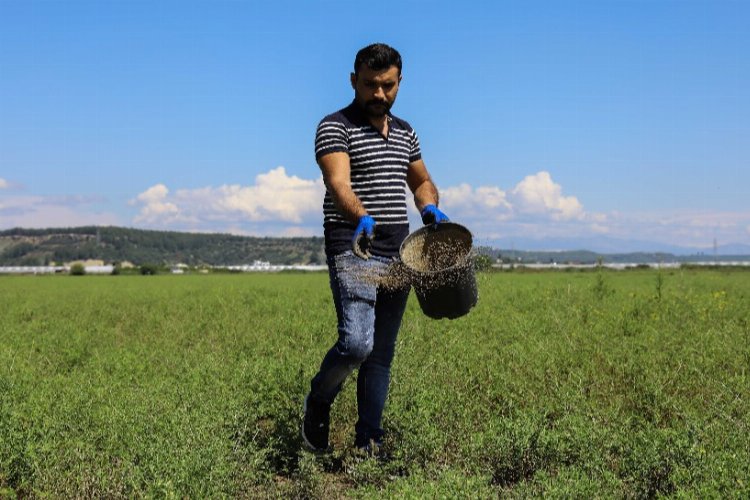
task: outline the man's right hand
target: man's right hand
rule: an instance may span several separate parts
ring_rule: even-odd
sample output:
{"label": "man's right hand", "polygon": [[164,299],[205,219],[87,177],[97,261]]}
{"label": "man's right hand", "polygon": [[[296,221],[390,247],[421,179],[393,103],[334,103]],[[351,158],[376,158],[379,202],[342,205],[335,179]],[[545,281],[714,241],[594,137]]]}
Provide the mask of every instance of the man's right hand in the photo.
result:
{"label": "man's right hand", "polygon": [[370,215],[365,215],[360,218],[352,240],[352,249],[354,254],[359,257],[366,260],[371,256],[370,247],[375,236],[375,228],[376,222]]}

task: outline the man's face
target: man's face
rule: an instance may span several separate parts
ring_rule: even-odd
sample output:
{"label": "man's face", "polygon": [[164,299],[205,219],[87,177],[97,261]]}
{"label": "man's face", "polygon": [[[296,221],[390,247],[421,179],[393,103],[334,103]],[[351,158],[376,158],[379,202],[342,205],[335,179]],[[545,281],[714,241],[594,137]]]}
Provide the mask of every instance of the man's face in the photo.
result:
{"label": "man's face", "polygon": [[395,101],[398,92],[401,76],[398,67],[392,66],[386,70],[374,71],[362,63],[357,74],[351,73],[351,84],[355,91],[355,100],[368,116],[375,118],[381,118],[388,112]]}

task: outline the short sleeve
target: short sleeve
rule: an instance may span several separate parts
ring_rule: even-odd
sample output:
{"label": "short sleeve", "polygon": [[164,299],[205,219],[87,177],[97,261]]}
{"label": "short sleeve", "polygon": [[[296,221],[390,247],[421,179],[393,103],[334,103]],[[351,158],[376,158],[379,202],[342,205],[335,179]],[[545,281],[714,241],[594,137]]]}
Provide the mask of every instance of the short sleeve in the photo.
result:
{"label": "short sleeve", "polygon": [[409,159],[409,163],[420,160],[422,158],[420,146],[418,137],[416,133],[412,130],[410,136],[411,134],[410,146]]}
{"label": "short sleeve", "polygon": [[315,152],[316,160],[327,154],[337,152],[344,152],[348,153],[349,149],[349,145],[348,136],[346,128],[342,123],[334,121],[324,121],[320,122],[317,129],[315,141]]}

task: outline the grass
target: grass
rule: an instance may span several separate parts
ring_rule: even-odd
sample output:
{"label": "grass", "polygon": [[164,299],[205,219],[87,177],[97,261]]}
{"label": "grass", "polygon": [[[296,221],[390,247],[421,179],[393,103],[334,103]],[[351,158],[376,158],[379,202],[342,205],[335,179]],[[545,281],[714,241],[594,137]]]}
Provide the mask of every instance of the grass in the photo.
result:
{"label": "grass", "polygon": [[650,497],[664,495],[743,497],[750,495],[750,449],[748,445],[750,342],[750,274],[745,271],[643,271],[480,274],[480,304],[468,316],[451,322],[426,319],[412,295],[400,335],[385,420],[387,435],[384,458],[362,460],[351,450],[356,407],[353,383],[346,386],[332,412],[334,454],[320,458],[300,450],[298,431],[302,399],[324,353],[335,339],[335,317],[325,274],[170,276],[1,277],[0,285],[0,496],[213,497],[406,497],[587,496]]}

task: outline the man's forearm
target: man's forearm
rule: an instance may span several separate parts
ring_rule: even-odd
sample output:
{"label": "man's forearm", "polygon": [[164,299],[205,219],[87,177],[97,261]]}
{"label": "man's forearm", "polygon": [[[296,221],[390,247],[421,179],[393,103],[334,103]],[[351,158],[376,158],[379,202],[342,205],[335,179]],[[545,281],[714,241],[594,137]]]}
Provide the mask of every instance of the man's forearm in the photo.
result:
{"label": "man's forearm", "polygon": [[436,187],[431,180],[425,180],[413,191],[415,203],[419,211],[422,211],[425,206],[430,205],[438,205],[439,201],[439,195]]}
{"label": "man's forearm", "polygon": [[362,216],[368,214],[361,201],[354,192],[349,184],[342,183],[333,185],[325,183],[331,196],[334,204],[342,215],[351,222],[356,224]]}

